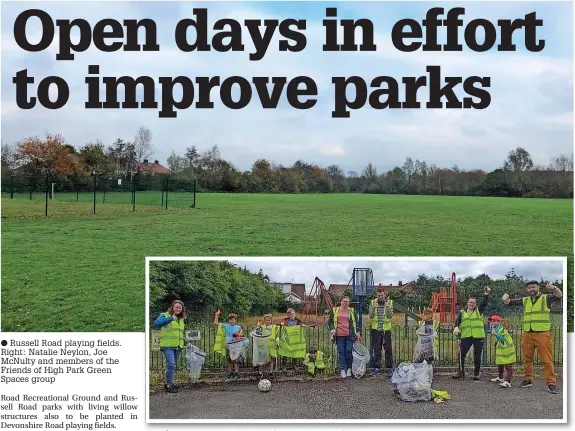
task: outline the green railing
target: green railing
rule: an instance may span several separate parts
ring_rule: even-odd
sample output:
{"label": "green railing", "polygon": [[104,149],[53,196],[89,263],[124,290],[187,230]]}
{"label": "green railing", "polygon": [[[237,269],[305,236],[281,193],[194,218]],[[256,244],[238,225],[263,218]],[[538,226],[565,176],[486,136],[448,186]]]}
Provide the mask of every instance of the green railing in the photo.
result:
{"label": "green railing", "polygon": [[[393,361],[396,365],[402,362],[411,361],[417,339],[416,326],[395,325],[392,329],[392,339]],[[226,368],[226,359],[213,351],[213,347],[215,339],[215,329],[210,325],[195,325],[192,329],[200,331],[200,340],[193,343],[207,354],[204,369],[208,371],[218,371]],[[456,339],[453,335],[453,326],[441,326],[438,336],[439,352],[436,359],[436,367],[453,367],[457,365],[458,351],[459,347]],[[325,326],[305,327],[308,350],[311,345],[322,351],[328,363],[337,364],[337,355],[336,346],[330,340],[329,329]],[[553,325],[551,330],[554,342],[553,347],[553,360],[556,365],[563,365],[563,344],[562,328]],[[484,344],[482,366],[495,366],[495,337],[489,333]],[[165,367],[163,354],[157,348],[152,346],[152,336],[150,336],[150,371],[162,371]],[[515,344],[518,364],[522,363],[521,338],[521,328],[510,328],[510,332]],[[364,328],[362,334],[362,342],[369,350],[370,346],[370,332],[369,328]],[[245,368],[251,368],[252,348],[251,343],[247,353]],[[177,369],[185,369],[185,358],[182,354],[178,363]],[[534,360],[535,365],[541,365],[538,354]],[[248,327],[243,329],[245,334],[249,334],[252,328]],[[467,363],[472,363],[472,355],[468,354]]]}

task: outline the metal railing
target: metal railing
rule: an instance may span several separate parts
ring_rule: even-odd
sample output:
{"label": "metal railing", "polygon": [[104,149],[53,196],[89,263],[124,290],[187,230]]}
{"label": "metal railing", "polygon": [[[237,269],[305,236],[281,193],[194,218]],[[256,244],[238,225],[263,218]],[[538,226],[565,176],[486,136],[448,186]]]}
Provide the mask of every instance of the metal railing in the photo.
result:
{"label": "metal railing", "polygon": [[[412,361],[414,348],[417,340],[416,326],[395,325],[392,329],[392,348],[394,365],[404,362]],[[193,343],[207,354],[203,368],[208,371],[224,370],[227,364],[226,358],[213,351],[213,347],[215,339],[215,328],[210,325],[195,326],[191,329],[200,331],[200,340]],[[453,333],[453,326],[446,325],[441,327],[438,337],[438,353],[434,364],[438,367],[453,367],[457,366],[459,346]],[[328,328],[324,326],[305,327],[306,340],[308,349],[313,346],[322,351],[327,363],[337,367],[337,352],[335,344],[331,342]],[[553,325],[551,331],[553,338],[553,360],[556,365],[563,365],[563,345],[562,328]],[[164,358],[157,343],[152,343],[152,335],[150,341],[150,371],[162,371],[165,367]],[[495,337],[488,333],[484,344],[482,366],[495,366]],[[514,341],[518,364],[522,363],[521,334],[521,328],[510,328],[509,331]],[[362,335],[362,343],[370,350],[370,328],[363,328]],[[251,370],[252,350],[251,343],[247,352],[246,363],[240,366]],[[185,369],[185,358],[182,354],[177,365],[177,369]],[[466,363],[473,363],[472,354],[467,354]],[[245,334],[249,334],[253,328],[249,327],[243,329]],[[534,361],[535,366],[541,363],[537,354]]]}

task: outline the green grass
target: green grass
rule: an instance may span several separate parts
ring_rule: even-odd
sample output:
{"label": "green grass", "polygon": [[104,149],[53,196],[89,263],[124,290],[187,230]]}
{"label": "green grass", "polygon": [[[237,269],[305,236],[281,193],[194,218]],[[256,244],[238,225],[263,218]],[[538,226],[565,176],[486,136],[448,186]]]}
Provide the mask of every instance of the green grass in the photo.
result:
{"label": "green grass", "polygon": [[299,256],[573,256],[573,200],[553,200],[458,197],[337,194],[326,195],[198,194],[197,209],[188,208],[191,194],[173,195],[171,210],[161,209],[161,193],[149,193],[147,199],[158,204],[143,205],[146,199],[138,194],[136,212],[132,212],[128,194],[107,194],[106,204],[98,204],[96,215],[91,214],[90,201],[73,202],[75,196],[59,194],[56,202],[50,202],[53,216],[43,217],[43,201],[27,201],[24,196],[11,200],[2,195],[2,331],[144,331],[144,276],[145,256]]}

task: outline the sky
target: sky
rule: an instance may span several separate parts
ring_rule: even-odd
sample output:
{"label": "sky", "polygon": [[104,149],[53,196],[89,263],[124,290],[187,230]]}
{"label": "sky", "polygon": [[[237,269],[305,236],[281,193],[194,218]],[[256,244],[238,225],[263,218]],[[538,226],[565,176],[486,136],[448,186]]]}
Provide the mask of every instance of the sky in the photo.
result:
{"label": "sky", "polygon": [[261,270],[270,277],[272,282],[285,283],[305,283],[309,292],[316,277],[320,278],[327,287],[331,284],[349,284],[354,268],[372,268],[375,285],[380,283],[397,285],[400,280],[404,283],[417,279],[420,274],[424,274],[430,277],[440,276],[449,280],[454,271],[458,279],[463,279],[469,276],[476,277],[482,274],[487,274],[493,279],[505,279],[505,275],[513,268],[517,275],[529,279],[554,281],[563,279],[563,265],[561,260],[491,259],[484,258],[480,259],[452,260],[445,258],[438,260],[416,259],[387,260],[383,258],[378,260],[362,258],[354,259],[308,259],[304,258],[290,259],[251,259],[229,260],[233,263],[254,272]]}
{"label": "sky", "polygon": [[[202,152],[217,144],[222,156],[239,169],[248,170],[256,159],[265,158],[277,164],[290,165],[299,159],[325,166],[336,163],[346,172],[360,172],[371,161],[381,173],[401,164],[409,157],[444,167],[491,170],[501,167],[509,151],[521,146],[530,152],[536,165],[548,165],[552,157],[573,152],[573,31],[571,2],[534,3],[520,2],[461,2],[466,9],[464,24],[477,17],[491,20],[520,18],[534,11],[545,23],[536,34],[547,43],[543,52],[532,53],[521,47],[524,31],[517,32],[514,41],[519,47],[517,52],[425,52],[401,53],[392,46],[390,36],[394,23],[403,18],[424,19],[427,9],[434,6],[454,7],[450,3],[406,2],[359,3],[256,2],[210,3],[174,2],[3,2],[2,7],[2,64],[1,101],[2,143],[12,144],[25,137],[61,132],[69,144],[78,147],[97,140],[109,145],[116,139],[132,140],[139,126],[149,127],[153,134],[154,153],[149,157],[164,163],[172,150],[182,155],[187,146],[194,145]],[[244,110],[229,110],[216,100],[215,110],[179,110],[177,119],[159,119],[157,110],[84,110],[87,93],[84,81],[90,64],[100,65],[100,76],[189,76],[286,76],[290,78],[300,75],[312,77],[318,85],[319,94],[317,106],[304,112],[293,109],[283,99],[277,110],[263,110],[256,99]],[[353,112],[350,119],[332,119],[333,89],[330,77],[360,75],[369,83],[376,76],[387,75],[399,80],[405,76],[418,77],[426,74],[426,65],[441,65],[443,76],[491,76],[491,104],[486,110],[374,110],[368,107]],[[104,53],[93,47],[76,55],[74,61],[55,61],[59,35],[46,51],[27,53],[15,43],[13,35],[14,22],[19,13],[30,8],[40,8],[56,19],[84,18],[92,25],[104,18],[127,19],[153,18],[157,23],[160,52]],[[193,7],[208,7],[209,25],[224,17],[237,19],[295,18],[307,20],[307,48],[301,53],[279,53],[276,36],[263,60],[254,63],[247,58],[253,47],[246,29],[243,34],[246,52],[180,52],[173,41],[176,22],[192,16]],[[341,18],[370,18],[375,25],[378,50],[374,52],[326,53],[321,51],[325,8],[337,6]],[[14,73],[24,69],[38,81],[48,75],[61,76],[69,84],[71,95],[67,105],[58,111],[38,107],[31,110],[20,110],[15,103]],[[31,20],[26,30],[31,42],[37,42],[42,32],[39,20]],[[422,103],[429,99],[425,88],[420,95]]]}

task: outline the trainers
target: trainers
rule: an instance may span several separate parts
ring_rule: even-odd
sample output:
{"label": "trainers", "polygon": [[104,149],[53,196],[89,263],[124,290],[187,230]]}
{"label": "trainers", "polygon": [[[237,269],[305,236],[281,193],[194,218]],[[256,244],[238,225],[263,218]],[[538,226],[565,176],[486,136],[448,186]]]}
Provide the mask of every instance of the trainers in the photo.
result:
{"label": "trainers", "polygon": [[340,374],[341,376],[341,378],[346,378],[347,376],[347,374],[345,370],[341,370]]}
{"label": "trainers", "polygon": [[352,376],[352,372],[351,369],[347,369],[347,374],[346,372],[347,377],[351,377]]}
{"label": "trainers", "polygon": [[525,388],[533,386],[531,380],[523,380],[519,385],[520,388]]}
{"label": "trainers", "polygon": [[511,387],[511,383],[507,381],[503,381],[499,386],[503,388],[509,388]]}
{"label": "trainers", "polygon": [[373,376],[377,376],[379,373],[379,369],[375,368],[371,370],[370,374]]}
{"label": "trainers", "polygon": [[169,385],[166,387],[166,391],[169,393],[178,393],[178,391],[173,385]]}
{"label": "trainers", "polygon": [[496,378],[493,378],[489,381],[496,383],[503,383],[504,381],[505,380],[499,377],[494,377]]}
{"label": "trainers", "polygon": [[556,386],[555,384],[551,384],[547,386],[549,392],[553,394],[557,394],[558,392],[556,388]]}
{"label": "trainers", "polygon": [[480,380],[480,378],[478,374],[474,374],[474,376],[472,378],[473,380],[478,381]]}

